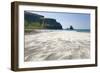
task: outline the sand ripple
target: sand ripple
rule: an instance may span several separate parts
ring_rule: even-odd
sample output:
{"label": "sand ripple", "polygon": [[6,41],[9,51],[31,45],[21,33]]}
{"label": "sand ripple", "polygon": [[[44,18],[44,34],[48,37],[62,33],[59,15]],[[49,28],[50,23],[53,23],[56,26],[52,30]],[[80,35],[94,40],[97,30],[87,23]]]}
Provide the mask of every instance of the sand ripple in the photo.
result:
{"label": "sand ripple", "polygon": [[90,33],[79,32],[71,31],[55,31],[53,32],[44,32],[36,34],[32,34],[32,33],[28,35],[25,35],[25,51],[24,56],[25,54],[24,59],[26,61],[35,61],[50,60],[55,60],[70,59],[85,59],[90,58]]}

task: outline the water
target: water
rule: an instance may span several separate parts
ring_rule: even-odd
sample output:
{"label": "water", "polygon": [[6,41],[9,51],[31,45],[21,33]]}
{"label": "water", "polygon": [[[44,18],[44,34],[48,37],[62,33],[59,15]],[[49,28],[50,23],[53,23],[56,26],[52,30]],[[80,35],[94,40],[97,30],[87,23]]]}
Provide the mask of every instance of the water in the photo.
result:
{"label": "water", "polygon": [[90,29],[80,29],[68,30],[58,30],[50,29],[52,30],[48,29],[43,29],[38,31],[47,32],[60,31],[70,31],[83,32],[90,32]]}
{"label": "water", "polygon": [[74,29],[74,31],[81,32],[90,32],[90,29]]}

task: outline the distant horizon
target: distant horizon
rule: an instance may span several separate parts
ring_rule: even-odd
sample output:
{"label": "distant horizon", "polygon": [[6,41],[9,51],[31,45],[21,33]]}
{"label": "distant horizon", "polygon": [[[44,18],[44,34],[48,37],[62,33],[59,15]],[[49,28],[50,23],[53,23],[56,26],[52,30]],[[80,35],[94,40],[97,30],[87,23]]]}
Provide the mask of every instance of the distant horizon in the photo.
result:
{"label": "distant horizon", "polygon": [[[85,13],[68,13],[68,12],[42,12],[42,11],[28,11],[28,12],[35,13],[35,14],[43,15],[44,16],[44,18],[52,18],[52,19],[56,19],[57,22],[59,22],[62,26],[63,29],[66,29],[69,28],[70,26],[73,26],[74,29],[87,29],[90,30],[90,14],[85,14]],[[26,10],[27,11],[27,10]]]}

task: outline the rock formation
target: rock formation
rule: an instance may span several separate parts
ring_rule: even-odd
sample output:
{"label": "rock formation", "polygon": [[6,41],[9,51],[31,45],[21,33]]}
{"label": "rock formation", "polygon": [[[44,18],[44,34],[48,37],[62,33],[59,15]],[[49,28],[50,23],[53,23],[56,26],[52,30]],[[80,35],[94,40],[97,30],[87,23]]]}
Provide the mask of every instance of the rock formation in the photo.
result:
{"label": "rock formation", "polygon": [[24,12],[24,16],[25,24],[24,22],[26,29],[28,26],[32,26],[29,28],[34,27],[36,27],[37,29],[37,27],[45,29],[62,29],[62,28],[61,24],[56,21],[56,19],[48,18],[44,18],[44,16],[42,15],[37,14],[24,11],[26,12]]}
{"label": "rock formation", "polygon": [[70,30],[74,30],[73,26],[69,26],[71,27],[69,28]]}

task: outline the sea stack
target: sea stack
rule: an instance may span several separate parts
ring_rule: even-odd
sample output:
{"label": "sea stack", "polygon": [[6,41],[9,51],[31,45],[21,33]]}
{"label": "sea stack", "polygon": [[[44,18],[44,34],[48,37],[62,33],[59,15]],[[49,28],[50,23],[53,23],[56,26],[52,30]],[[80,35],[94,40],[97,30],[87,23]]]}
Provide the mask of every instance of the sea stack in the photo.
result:
{"label": "sea stack", "polygon": [[73,26],[69,26],[71,27],[69,28],[70,30],[74,30]]}

